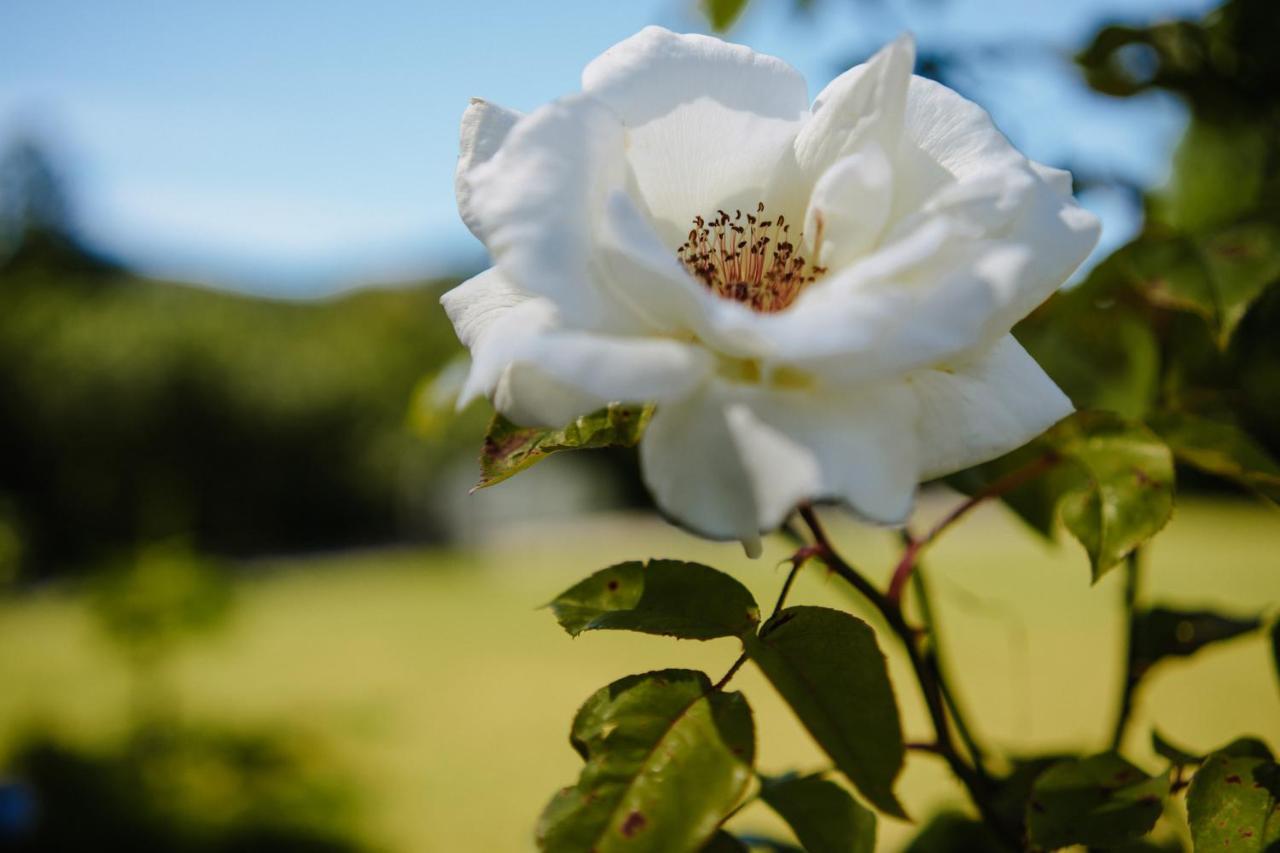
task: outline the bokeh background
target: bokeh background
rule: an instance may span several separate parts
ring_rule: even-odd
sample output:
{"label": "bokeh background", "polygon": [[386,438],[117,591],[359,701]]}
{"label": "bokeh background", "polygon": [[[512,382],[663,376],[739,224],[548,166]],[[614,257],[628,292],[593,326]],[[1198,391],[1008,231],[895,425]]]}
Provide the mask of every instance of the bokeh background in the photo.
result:
{"label": "bokeh background", "polygon": [[[722,671],[736,649],[639,637],[565,637],[539,605],[594,568],[649,554],[702,560],[729,570],[769,601],[787,545],[772,541],[760,561],[668,528],[650,512],[627,451],[560,456],[501,486],[469,496],[487,412],[479,405],[457,416],[441,403],[460,349],[436,301],[445,289],[485,266],[483,251],[457,219],[451,187],[459,117],[471,95],[526,110],[574,89],[589,59],[647,24],[705,31],[707,18],[687,0],[641,2],[257,4],[5,0],[0,6],[0,849],[208,851],[510,851],[532,849],[532,825],[546,798],[578,772],[566,735],[573,710],[596,687],[624,673],[680,663]],[[1103,243],[1077,279],[1173,204],[1209,212],[1271,186],[1280,153],[1275,124],[1277,15],[1264,0],[1228,4],[1254,10],[1257,39],[1232,46],[1227,67],[1263,80],[1257,98],[1226,103],[1207,77],[1158,81],[1155,51],[1143,43],[1090,59],[1106,26],[1212,16],[1214,0],[754,0],[729,35],[804,71],[812,92],[906,28],[917,34],[923,72],[983,103],[1014,142],[1033,158],[1074,171],[1081,201],[1104,219]],[[986,507],[929,555],[956,680],[985,738],[1010,754],[1100,745],[1120,682],[1118,580],[1091,585],[1078,547],[1047,543],[1000,507]],[[1154,543],[1151,589],[1162,602],[1254,614],[1280,602],[1280,515],[1220,483],[1190,477],[1171,529]],[[1280,742],[1280,712],[1262,639],[1254,636],[1165,665],[1139,697],[1138,718],[1201,750],[1246,730]],[[764,769],[822,764],[815,748],[760,679],[740,676],[760,719]],[[915,816],[962,800],[935,760],[913,756],[902,784]],[[828,513],[851,555],[875,577],[891,565],[893,536]],[[818,575],[802,577],[795,599],[859,607]],[[1251,427],[1263,445],[1280,451],[1280,410],[1260,403]],[[925,727],[917,696],[899,691],[909,733]],[[955,498],[932,489],[919,510],[925,522]],[[1264,401],[1280,402],[1280,368],[1257,381]],[[882,845],[895,850],[910,827],[885,822]],[[775,830],[765,813],[742,818]]]}

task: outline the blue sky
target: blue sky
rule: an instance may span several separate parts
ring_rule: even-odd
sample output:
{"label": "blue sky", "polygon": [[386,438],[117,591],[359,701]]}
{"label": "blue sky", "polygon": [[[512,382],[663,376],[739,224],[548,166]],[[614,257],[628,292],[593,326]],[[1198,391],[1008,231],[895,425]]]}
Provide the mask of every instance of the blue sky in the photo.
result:
{"label": "blue sky", "polygon": [[[94,242],[151,273],[285,295],[315,295],[358,281],[400,279],[479,266],[483,252],[457,219],[451,192],[458,117],[473,94],[525,110],[577,88],[581,67],[605,48],[651,22],[686,31],[704,26],[689,0],[530,2],[487,0],[456,2],[270,0],[261,3],[152,0],[5,0],[0,6],[0,141],[20,130],[45,138],[69,168],[84,228]],[[1115,0],[908,0],[879,3],[819,0],[814,16],[797,18],[786,0],[756,0],[731,38],[782,57],[805,73],[813,95],[836,73],[840,62],[910,28],[925,48],[1011,39],[1072,49],[1102,20],[1200,14],[1212,5],[1204,0],[1124,0],[1122,14]],[[1051,60],[1026,64],[993,64],[965,83],[968,92],[991,110],[1001,126],[1027,154],[1051,164],[1077,162],[1150,182],[1160,181],[1183,119],[1179,105],[1163,97],[1118,102],[1091,95]],[[1105,217],[1107,242],[1121,241],[1134,225],[1133,213],[1112,197],[1085,199]]]}

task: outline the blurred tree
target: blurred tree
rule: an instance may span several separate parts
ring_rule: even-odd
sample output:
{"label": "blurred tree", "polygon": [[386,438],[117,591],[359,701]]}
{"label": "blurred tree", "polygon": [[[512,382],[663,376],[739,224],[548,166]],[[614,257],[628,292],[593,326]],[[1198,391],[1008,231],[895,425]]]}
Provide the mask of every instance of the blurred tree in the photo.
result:
{"label": "blurred tree", "polygon": [[[84,245],[77,234],[72,203],[64,181],[48,154],[34,138],[19,136],[11,141],[0,156],[0,281],[11,280],[13,272],[26,268],[48,268],[71,272],[108,272],[118,270],[118,265]],[[55,281],[84,282],[84,278],[60,278]]]}
{"label": "blurred tree", "polygon": [[377,543],[441,535],[420,508],[434,469],[456,458],[458,442],[448,428],[430,444],[419,443],[404,425],[412,391],[424,372],[452,357],[459,347],[437,304],[439,286],[366,291],[323,303],[276,302],[118,275],[102,287],[102,272],[56,272],[51,266],[12,268],[0,273],[0,393],[6,416],[0,419],[0,506],[9,507],[8,525],[18,536],[27,576],[90,568],[138,543],[180,535],[199,550],[232,556]]}

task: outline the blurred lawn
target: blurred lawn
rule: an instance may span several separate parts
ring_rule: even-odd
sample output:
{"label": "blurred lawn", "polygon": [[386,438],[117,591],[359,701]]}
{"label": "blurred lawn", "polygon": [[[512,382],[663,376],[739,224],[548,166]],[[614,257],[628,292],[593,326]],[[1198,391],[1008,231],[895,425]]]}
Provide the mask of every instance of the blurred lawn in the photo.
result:
{"label": "blurred lawn", "polygon": [[[571,641],[538,606],[579,577],[606,564],[649,554],[701,560],[730,571],[752,588],[764,608],[771,607],[783,574],[775,565],[788,553],[782,541],[771,542],[762,560],[747,561],[736,546],[703,543],[650,519],[609,517],[573,525],[509,528],[475,552],[379,552],[257,564],[238,582],[239,608],[224,633],[192,641],[172,668],[182,711],[189,720],[249,725],[282,723],[318,737],[349,772],[362,800],[365,833],[380,846],[397,851],[514,851],[532,849],[531,828],[546,798],[576,777],[580,762],[566,742],[571,715],[590,691],[624,674],[669,666],[700,666],[717,678],[736,656],[732,641],[697,643],[639,636],[590,634]],[[954,677],[982,738],[1006,751],[1102,748],[1118,683],[1119,573],[1090,588],[1084,555],[1073,543],[1048,548],[999,509],[988,506],[940,542],[927,558]],[[112,737],[127,719],[129,680],[76,597],[57,588],[0,607],[0,749],[35,720],[84,743]],[[1280,514],[1250,505],[1197,503],[1181,506],[1170,529],[1155,541],[1149,572],[1150,600],[1239,612],[1274,610],[1280,599]],[[1263,639],[1251,636],[1158,668],[1140,699],[1129,749],[1154,769],[1146,742],[1151,721],[1176,742],[1202,750],[1249,731],[1280,747],[1280,696]],[[822,766],[817,750],[749,667],[734,679],[756,708],[763,769]],[[913,755],[901,783],[905,803],[919,817],[958,795],[936,758]],[[840,521],[828,512],[849,557],[881,580],[892,562],[890,534]],[[791,601],[853,606],[839,585],[815,568],[798,581]],[[927,724],[895,648],[891,653],[909,738],[927,738]],[[892,849],[908,827],[885,824],[881,846]],[[768,825],[769,816],[753,806],[737,825]],[[944,504],[930,501],[925,516]]]}

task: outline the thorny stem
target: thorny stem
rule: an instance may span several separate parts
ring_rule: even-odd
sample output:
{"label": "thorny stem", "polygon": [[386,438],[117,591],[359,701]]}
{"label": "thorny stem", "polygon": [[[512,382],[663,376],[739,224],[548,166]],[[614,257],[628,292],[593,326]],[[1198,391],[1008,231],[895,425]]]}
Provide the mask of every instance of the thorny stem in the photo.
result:
{"label": "thorny stem", "polygon": [[922,538],[909,540],[906,548],[893,573],[886,597],[895,604],[900,602],[907,582],[910,578],[920,552],[953,524],[985,500],[1005,494],[1046,472],[1061,462],[1062,457],[1054,451],[1048,451],[1025,465],[997,479],[961,503],[940,520]]}
{"label": "thorny stem", "polygon": [[919,641],[922,635],[906,623],[899,602],[883,594],[836,552],[812,507],[803,504],[798,512],[812,533],[819,556],[830,569],[856,589],[877,609],[904,647],[921,690],[935,733],[935,751],[942,757],[965,788],[986,824],[1014,849],[1021,848],[1019,833],[1001,820],[993,805],[990,781],[964,760],[953,741],[944,701],[940,672],[921,652]]}
{"label": "thorny stem", "polygon": [[[812,546],[805,546],[798,549],[789,559],[791,566],[781,589],[770,618],[776,617],[783,607],[795,580],[802,566],[813,556],[818,556],[818,551]],[[744,651],[735,661],[727,672],[713,685],[712,691],[722,690],[748,659],[748,655]]]}
{"label": "thorny stem", "polygon": [[777,616],[783,607],[793,584],[802,566],[811,558],[819,555],[819,551],[812,546],[805,546],[796,551],[789,559],[791,566],[780,592],[770,617],[772,619]]}
{"label": "thorny stem", "polygon": [[1126,648],[1122,686],[1115,724],[1112,732],[1111,749],[1118,749],[1123,741],[1131,715],[1135,690],[1142,675],[1138,668],[1137,651],[1135,640],[1136,625],[1135,612],[1141,577],[1141,548],[1135,548],[1126,558],[1124,569],[1125,584],[1123,594],[1123,607],[1125,616]]}
{"label": "thorny stem", "polygon": [[729,669],[711,688],[713,692],[722,690],[743,665],[745,664],[748,658],[745,652],[736,659]]}

